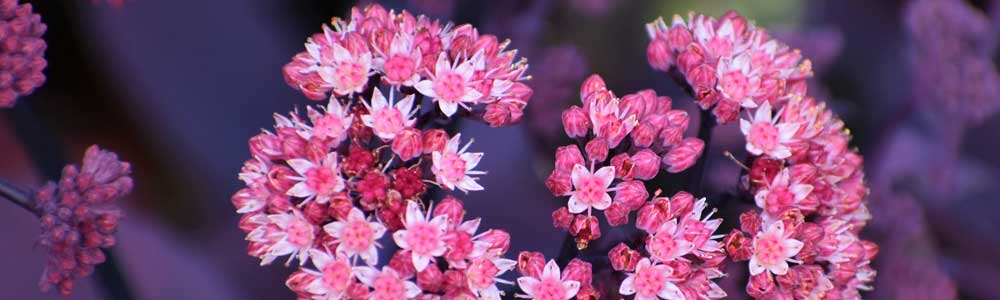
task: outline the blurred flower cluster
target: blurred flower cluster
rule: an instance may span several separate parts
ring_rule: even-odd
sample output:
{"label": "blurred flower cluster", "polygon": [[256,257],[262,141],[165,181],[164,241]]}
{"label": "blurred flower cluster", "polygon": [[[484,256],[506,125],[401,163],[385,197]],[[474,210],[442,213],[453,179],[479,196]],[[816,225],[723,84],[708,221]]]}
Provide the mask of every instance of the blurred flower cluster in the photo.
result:
{"label": "blurred flower cluster", "polygon": [[0,4],[0,55],[0,108],[14,106],[17,98],[31,93],[45,81],[42,71],[48,64],[43,56],[46,49],[46,43],[41,37],[45,32],[47,28],[38,14],[33,12],[32,4],[18,4],[18,0],[2,0]]}

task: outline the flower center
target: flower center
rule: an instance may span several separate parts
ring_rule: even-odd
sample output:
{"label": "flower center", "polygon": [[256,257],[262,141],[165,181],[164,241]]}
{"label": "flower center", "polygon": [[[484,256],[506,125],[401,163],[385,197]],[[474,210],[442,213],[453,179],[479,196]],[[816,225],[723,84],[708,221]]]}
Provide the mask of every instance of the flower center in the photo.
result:
{"label": "flower center", "polygon": [[453,72],[447,72],[435,78],[433,86],[433,89],[439,100],[449,102],[459,102],[461,98],[465,95],[465,81],[462,76]]}
{"label": "flower center", "polygon": [[415,64],[415,60],[407,56],[399,54],[395,54],[384,63],[384,69],[386,73],[386,77],[391,80],[398,82],[405,81],[411,78],[414,73],[416,67]]}
{"label": "flower center", "polygon": [[405,299],[404,283],[396,276],[382,272],[375,279],[372,285],[373,287],[373,300],[394,300]]}
{"label": "flower center", "polygon": [[358,90],[367,82],[368,76],[368,67],[356,62],[344,62],[335,68],[335,75],[341,88],[348,90]]}
{"label": "flower center", "polygon": [[331,290],[339,293],[346,291],[351,281],[352,271],[350,266],[344,261],[335,261],[325,266],[325,267],[322,271],[322,278],[324,286]]}
{"label": "flower center", "polygon": [[561,281],[555,278],[544,278],[534,287],[534,300],[564,300],[567,292]]}
{"label": "flower center", "polygon": [[580,186],[578,187],[578,199],[583,204],[591,206],[601,201],[607,192],[607,188],[601,178],[595,175],[588,175],[580,181]]}
{"label": "flower center", "polygon": [[483,290],[490,287],[495,283],[494,276],[499,272],[499,268],[496,267],[493,262],[487,259],[480,259],[470,266],[467,272],[467,278],[471,288]]}
{"label": "flower center", "polygon": [[374,233],[369,223],[362,220],[355,220],[353,221],[348,221],[343,228],[340,240],[341,243],[350,250],[355,252],[359,252],[368,250],[372,244]]}
{"label": "flower center", "polygon": [[419,222],[408,228],[407,229],[406,241],[413,253],[426,256],[431,256],[431,252],[438,248],[441,243],[441,235],[439,229],[426,222]]}
{"label": "flower center", "polygon": [[779,135],[778,128],[769,122],[759,121],[752,125],[748,137],[748,141],[758,148],[765,152],[769,152],[773,150],[778,146],[779,140]]}
{"label": "flower center", "polygon": [[656,234],[649,242],[649,247],[651,256],[660,261],[668,261],[677,257],[678,247],[677,242],[668,234]]}
{"label": "flower center", "polygon": [[636,291],[637,295],[648,297],[655,297],[663,289],[666,278],[662,271],[653,267],[647,267],[642,270],[637,272],[633,280],[633,285]]}
{"label": "flower center", "polygon": [[466,162],[457,153],[447,152],[443,154],[441,162],[442,165],[440,169],[442,171],[441,175],[446,179],[451,182],[457,183],[462,181],[466,174]]}
{"label": "flower center", "polygon": [[739,101],[747,96],[747,91],[749,88],[749,80],[746,75],[739,71],[725,73],[720,83],[723,90],[730,99]]}
{"label": "flower center", "polygon": [[786,252],[782,243],[781,237],[775,234],[764,234],[755,241],[755,254],[760,264],[766,266],[773,266],[781,262],[786,258],[782,255]]}
{"label": "flower center", "polygon": [[312,132],[314,136],[321,139],[326,138],[332,138],[336,139],[340,137],[344,136],[345,130],[348,126],[344,123],[342,119],[333,115],[324,115],[317,120]]}
{"label": "flower center", "polygon": [[776,215],[784,208],[792,205],[794,201],[794,194],[786,187],[776,187],[771,189],[766,198],[765,203],[767,209],[769,213]]}
{"label": "flower center", "polygon": [[309,223],[305,220],[300,218],[293,218],[288,225],[286,229],[287,239],[288,242],[301,248],[303,248],[311,245],[314,237],[313,229],[313,225]]}
{"label": "flower center", "polygon": [[339,179],[329,167],[320,166],[309,169],[306,173],[306,186],[318,194],[324,194],[332,192]]}
{"label": "flower center", "polygon": [[402,112],[397,109],[387,107],[374,112],[373,116],[374,120],[374,129],[378,132],[389,134],[394,134],[400,131],[405,127],[404,124]]}

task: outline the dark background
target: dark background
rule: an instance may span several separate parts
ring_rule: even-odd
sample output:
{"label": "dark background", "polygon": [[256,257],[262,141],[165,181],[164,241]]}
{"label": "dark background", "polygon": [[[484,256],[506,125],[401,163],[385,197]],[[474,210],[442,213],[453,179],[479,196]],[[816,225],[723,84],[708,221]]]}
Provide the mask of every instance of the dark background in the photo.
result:
{"label": "dark background", "polygon": [[[1000,224],[995,217],[1000,190],[1000,117],[994,116],[975,122],[942,114],[916,87],[912,74],[928,71],[910,56],[915,46],[903,21],[908,1],[651,1],[595,0],[508,1],[409,0],[379,2],[386,6],[474,24],[483,32],[511,38],[513,47],[530,60],[535,95],[524,124],[498,130],[466,122],[462,132],[476,139],[473,149],[487,153],[479,168],[490,172],[481,181],[486,190],[463,197],[470,215],[483,217],[485,227],[507,228],[513,235],[511,256],[522,250],[540,250],[551,256],[558,252],[563,233],[551,227],[550,212],[566,200],[553,198],[544,187],[555,146],[562,145],[559,111],[576,102],[578,84],[590,73],[600,73],[619,96],[649,87],[670,96],[697,121],[695,109],[674,83],[648,66],[645,57],[647,38],[643,25],[661,15],[685,14],[692,10],[715,16],[734,8],[799,48],[814,61],[817,75],[811,93],[825,100],[846,121],[862,154],[872,187],[871,210],[875,218],[862,236],[879,242],[883,249],[874,264],[880,273],[871,299],[998,299],[992,285],[1000,275]],[[129,1],[117,6],[83,0],[31,1],[47,26],[47,82],[33,94],[20,99],[16,108],[0,112],[0,176],[24,185],[38,186],[58,164],[33,162],[40,150],[77,162],[88,144],[99,144],[133,163],[136,191],[123,202],[128,213],[118,237],[119,265],[138,299],[293,299],[283,283],[290,269],[280,265],[258,267],[258,260],[249,256],[229,197],[242,185],[235,176],[249,153],[246,139],[274,123],[270,116],[312,103],[284,84],[280,68],[302,49],[304,40],[333,16],[345,16],[353,1],[291,0]],[[39,230],[36,219],[12,205],[0,204],[0,290],[6,299],[56,299],[57,294],[40,295],[36,287],[44,254],[33,246]],[[718,126],[708,153],[708,197],[734,189],[738,167],[721,156],[723,149],[741,153],[742,138],[735,126]],[[992,2],[959,2],[983,18],[994,15],[983,39],[996,43],[998,18]],[[92,278],[81,280],[70,299],[104,299],[103,292]],[[723,284],[733,299],[741,299],[742,284],[735,279]],[[996,82],[963,85],[966,89],[996,90]],[[996,64],[995,47],[989,47],[987,61]],[[665,191],[682,188],[666,178]],[[749,207],[729,207],[730,216]],[[42,150],[25,145],[45,145]]]}

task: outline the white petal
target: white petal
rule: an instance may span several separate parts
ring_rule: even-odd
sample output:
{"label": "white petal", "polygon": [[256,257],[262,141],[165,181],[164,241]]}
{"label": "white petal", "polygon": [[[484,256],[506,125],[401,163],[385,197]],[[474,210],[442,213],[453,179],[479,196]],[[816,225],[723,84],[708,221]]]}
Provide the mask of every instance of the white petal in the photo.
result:
{"label": "white petal", "polygon": [[405,295],[407,299],[409,299],[417,297],[422,291],[417,285],[409,281],[405,281],[404,283],[405,287]]}
{"label": "white petal", "polygon": [[813,185],[803,184],[795,184],[797,185],[792,185],[790,190],[795,194],[795,200],[799,201],[805,198],[810,194],[813,189]]}
{"label": "white petal", "polygon": [[305,198],[316,194],[308,187],[304,181],[302,181],[297,183],[291,188],[285,194],[294,197]]}
{"label": "white petal", "polygon": [[589,206],[582,204],[577,200],[577,196],[575,194],[570,196],[568,203],[568,208],[569,212],[575,214],[580,213],[586,210]]}
{"label": "white petal", "polygon": [[799,127],[799,123],[781,123],[776,126],[779,132],[779,141],[784,142],[790,141],[793,138]]}
{"label": "white petal", "polygon": [[771,107],[769,103],[765,101],[765,102],[758,107],[755,113],[753,122],[760,122],[762,121],[770,123],[772,122],[772,114]]}
{"label": "white petal", "polygon": [[371,267],[354,267],[353,270],[354,275],[364,284],[368,286],[371,286],[373,282],[375,277],[379,274],[379,271]]}
{"label": "white petal", "polygon": [[521,290],[525,292],[526,295],[533,296],[534,294],[534,290],[535,286],[539,283],[538,279],[531,277],[526,276],[517,278],[517,283]]}
{"label": "white petal", "polygon": [[435,65],[435,69],[434,71],[436,76],[440,76],[440,75],[447,70],[451,70],[449,61],[448,60],[445,52],[441,52],[443,53],[440,53]]}
{"label": "white petal", "polygon": [[572,280],[567,280],[569,281],[563,281],[563,287],[565,288],[566,292],[564,298],[567,299],[573,298],[578,292],[580,288],[580,282]]}
{"label": "white petal", "polygon": [[775,266],[770,266],[769,270],[776,275],[783,275],[787,274],[789,267],[788,263],[785,261],[781,261],[774,265]]}
{"label": "white petal", "polygon": [[428,97],[435,98],[437,97],[433,89],[433,82],[429,80],[422,80],[424,81],[417,82],[414,86],[420,93]]}
{"label": "white petal", "polygon": [[543,272],[541,278],[552,278],[561,279],[561,274],[560,269],[555,260],[549,260],[544,267]]}
{"label": "white petal", "polygon": [[465,87],[465,92],[459,101],[462,102],[474,102],[479,99],[483,96],[479,91],[471,87]]}
{"label": "white petal", "polygon": [[787,257],[792,257],[800,252],[804,244],[803,242],[793,239],[787,239],[783,241],[782,246],[787,250],[783,254]]}
{"label": "white petal", "polygon": [[771,155],[776,158],[779,159],[783,159],[787,158],[791,156],[790,148],[786,146],[782,145],[778,145],[775,149]]}
{"label": "white petal", "polygon": [[601,200],[596,203],[593,204],[593,208],[598,210],[602,210],[606,209],[611,205],[612,201],[612,199],[609,194],[605,193],[604,193]]}
{"label": "white petal", "polygon": [[764,271],[764,267],[759,263],[756,257],[757,256],[752,256],[749,262],[749,270],[751,275],[756,275],[761,273]]}
{"label": "white petal", "polygon": [[474,178],[467,176],[460,182],[459,181],[459,186],[458,186],[460,190],[469,191],[479,191],[484,190],[484,186],[483,188]]}
{"label": "white petal", "polygon": [[421,209],[415,202],[411,201],[407,203],[405,219],[405,223],[404,225],[408,226],[415,223],[419,221],[425,221],[426,219]]}
{"label": "white petal", "polygon": [[450,117],[454,115],[457,111],[458,107],[457,103],[448,101],[444,101],[440,99],[438,99],[438,105],[441,111],[445,116]]}
{"label": "white petal", "polygon": [[316,166],[315,164],[308,160],[304,159],[290,159],[285,161],[289,166],[299,174],[304,176],[308,171]]}
{"label": "white petal", "polygon": [[752,126],[750,122],[748,120],[740,118],[740,129],[744,136],[749,136],[749,133]]}
{"label": "white petal", "polygon": [[345,224],[344,222],[335,221],[323,226],[323,230],[328,234],[331,236],[336,237],[340,237]]}
{"label": "white petal", "polygon": [[585,176],[591,176],[590,172],[584,166],[580,164],[575,164],[571,173],[571,181],[574,187],[580,187],[580,180]]}
{"label": "white petal", "polygon": [[393,233],[393,239],[397,246],[403,249],[408,249],[410,248],[405,238],[407,232],[404,228],[403,230],[399,230]]}
{"label": "white petal", "polygon": [[685,298],[684,294],[681,291],[674,283],[668,281],[664,283],[664,285],[657,295],[661,298],[667,300],[684,300]]}
{"label": "white petal", "polygon": [[430,264],[431,258],[426,256],[420,255],[413,253],[412,256],[412,261],[417,272],[421,272],[422,271]]}
{"label": "white petal", "polygon": [[635,293],[634,284],[633,286],[634,279],[634,275],[630,275],[625,279],[623,280],[621,284],[619,289],[619,293],[623,295],[631,295]]}
{"label": "white petal", "polygon": [[466,171],[469,171],[475,168],[481,160],[484,154],[484,153],[480,152],[476,153],[468,152],[469,153],[464,153],[460,155],[461,159],[465,161],[466,165]]}
{"label": "white petal", "polygon": [[614,179],[615,172],[615,168],[612,166],[606,166],[597,170],[594,175],[601,179],[604,186],[606,187],[610,185]]}

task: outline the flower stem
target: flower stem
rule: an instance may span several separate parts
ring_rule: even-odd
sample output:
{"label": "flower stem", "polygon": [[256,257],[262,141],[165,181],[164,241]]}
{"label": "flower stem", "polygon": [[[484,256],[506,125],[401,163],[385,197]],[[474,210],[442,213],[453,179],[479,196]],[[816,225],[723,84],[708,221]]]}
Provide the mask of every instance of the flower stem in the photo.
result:
{"label": "flower stem", "polygon": [[35,215],[37,218],[40,214],[36,208],[35,208],[33,199],[31,197],[30,193],[2,178],[0,178],[0,196],[21,207]]}
{"label": "flower stem", "polygon": [[700,196],[704,196],[702,186],[705,170],[707,166],[708,155],[707,154],[710,150],[713,129],[716,125],[716,121],[710,110],[701,110],[700,116],[698,138],[704,142],[704,146],[702,155],[698,160],[692,169],[691,178],[689,182],[690,191]]}
{"label": "flower stem", "polygon": [[[13,108],[6,111],[7,118],[11,121],[17,135],[22,142],[33,162],[39,169],[44,178],[51,178],[58,180],[62,174],[62,167],[67,163],[62,151],[63,147],[48,129],[43,126],[38,117],[31,109],[31,100],[44,100],[33,97],[37,99],[26,99]],[[108,299],[121,300],[129,300],[134,299],[122,272],[118,269],[114,253],[111,249],[102,248],[106,261],[95,266],[95,272],[99,282],[104,288]],[[0,191],[5,197],[9,197],[7,192],[16,192],[17,190]],[[22,191],[23,199],[31,199],[30,195]],[[31,208],[30,202],[23,202]]]}

